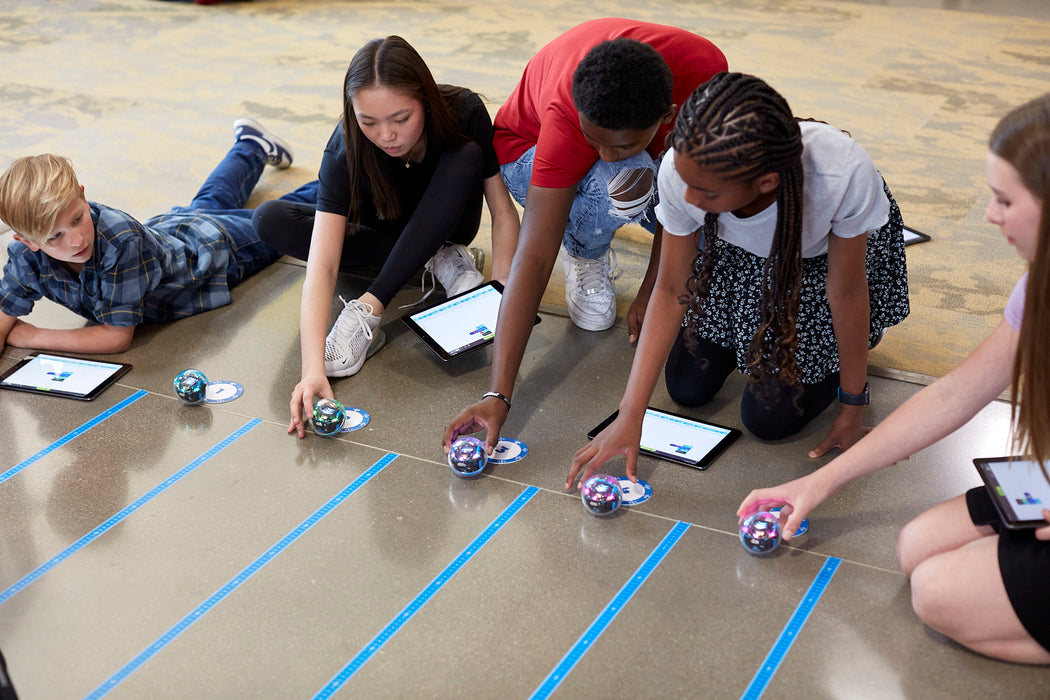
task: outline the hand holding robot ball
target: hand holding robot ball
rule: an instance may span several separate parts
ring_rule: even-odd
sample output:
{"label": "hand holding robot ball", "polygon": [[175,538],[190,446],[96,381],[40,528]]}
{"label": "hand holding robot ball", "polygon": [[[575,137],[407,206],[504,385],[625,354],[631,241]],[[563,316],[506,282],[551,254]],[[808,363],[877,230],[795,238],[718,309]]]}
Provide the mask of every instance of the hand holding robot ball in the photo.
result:
{"label": "hand holding robot ball", "polygon": [[173,385],[176,395],[188,405],[199,405],[204,401],[208,384],[208,378],[198,369],[188,369],[177,374],[173,381]]}
{"label": "hand holding robot ball", "polygon": [[480,439],[470,436],[462,436],[452,442],[448,456],[448,463],[454,473],[458,476],[464,478],[474,478],[480,476],[488,462],[488,456],[485,450],[485,445]]}
{"label": "hand holding robot ball", "polygon": [[581,488],[581,499],[586,509],[594,515],[603,517],[613,514],[619,507],[623,499],[622,491],[616,478],[606,474],[597,474],[586,480]]}
{"label": "hand holding robot ball", "polygon": [[334,399],[323,398],[317,401],[314,405],[311,421],[314,432],[323,437],[333,437],[341,432],[347,414],[342,404]]}
{"label": "hand holding robot ball", "polygon": [[762,556],[773,552],[779,545],[781,541],[781,527],[778,513],[767,511],[758,511],[745,518],[740,525],[740,537],[742,545],[751,554]]}

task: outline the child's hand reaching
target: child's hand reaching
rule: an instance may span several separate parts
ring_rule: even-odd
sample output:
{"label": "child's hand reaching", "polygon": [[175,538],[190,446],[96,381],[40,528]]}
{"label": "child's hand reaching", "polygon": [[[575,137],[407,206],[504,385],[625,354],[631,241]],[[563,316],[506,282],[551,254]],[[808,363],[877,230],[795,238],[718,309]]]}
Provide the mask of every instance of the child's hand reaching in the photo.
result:
{"label": "child's hand reaching", "polygon": [[636,469],[638,452],[641,435],[641,420],[626,419],[622,413],[615,420],[586,445],[576,452],[572,461],[565,485],[567,491],[575,488],[577,481],[581,484],[589,478],[611,457],[618,454],[624,454],[626,462],[626,475],[630,481],[637,482]]}
{"label": "child's hand reaching", "polygon": [[312,377],[304,376],[294,389],[290,404],[291,418],[287,433],[295,432],[299,438],[304,438],[306,433],[305,424],[313,412],[313,405],[315,398],[324,398],[335,399],[334,394],[326,377],[322,375],[318,377]]}
{"label": "child's hand reaching", "polygon": [[809,458],[817,458],[823,456],[833,448],[838,447],[843,453],[866,435],[871,430],[862,424],[864,406],[852,406],[842,405],[840,412],[823,441],[815,448],[808,453]]}

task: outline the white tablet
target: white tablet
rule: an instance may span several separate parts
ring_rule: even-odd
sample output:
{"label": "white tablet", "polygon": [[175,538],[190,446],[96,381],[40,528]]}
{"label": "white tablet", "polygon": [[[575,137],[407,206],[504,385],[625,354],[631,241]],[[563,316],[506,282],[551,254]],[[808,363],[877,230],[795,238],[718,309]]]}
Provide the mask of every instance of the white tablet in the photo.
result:
{"label": "white tablet", "polygon": [[[707,468],[714,459],[742,434],[740,430],[648,407],[643,418],[641,440],[639,448],[642,453],[702,470]],[[588,438],[592,439],[616,418],[618,410],[588,433]]]}
{"label": "white tablet", "polygon": [[[428,308],[403,317],[404,322],[443,360],[447,361],[493,342],[500,303],[502,298],[503,286],[496,280],[448,299]],[[537,315],[535,323],[541,322]]]}
{"label": "white tablet", "polygon": [[131,364],[103,362],[43,353],[32,353],[0,376],[0,388],[52,395],[88,401],[92,400],[131,369]]}
{"label": "white tablet", "polygon": [[1037,462],[1026,457],[998,457],[994,458],[978,458],[973,460],[997,509],[1004,524],[1011,529],[1019,529],[1048,526],[1041,511],[1050,507],[1050,483]]}
{"label": "white tablet", "polygon": [[931,240],[930,236],[924,233],[915,230],[905,226],[903,229],[904,242],[906,246]]}

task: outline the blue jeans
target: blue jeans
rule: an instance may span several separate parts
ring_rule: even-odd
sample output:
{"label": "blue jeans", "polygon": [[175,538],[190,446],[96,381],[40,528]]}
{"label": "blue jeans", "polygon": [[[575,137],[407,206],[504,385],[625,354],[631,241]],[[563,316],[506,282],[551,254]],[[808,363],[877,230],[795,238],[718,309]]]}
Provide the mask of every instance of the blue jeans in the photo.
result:
{"label": "blue jeans", "polygon": [[[658,199],[656,191],[656,177],[658,165],[646,151],[623,161],[609,162],[598,160],[578,184],[563,239],[563,245],[572,256],[593,259],[601,258],[609,248],[616,231],[628,223],[638,223],[651,232],[655,232],[656,222],[654,209]],[[620,170],[646,168],[652,170],[654,194],[644,212],[628,218],[615,210],[608,191],[608,183]],[[501,166],[501,175],[508,190],[517,203],[524,206],[533,166],[536,147],[532,147],[516,161]]]}
{"label": "blue jeans", "polygon": [[[228,279],[231,285],[253,274],[280,257],[281,253],[261,241],[252,223],[253,210],[244,208],[265,167],[265,156],[259,145],[243,140],[235,143],[225,156],[209,175],[189,205],[185,207],[174,207],[170,213],[179,214],[205,213],[220,224],[231,249]],[[316,202],[318,182],[314,180],[279,198],[288,201],[312,204]]]}
{"label": "blue jeans", "polygon": [[[250,220],[252,210],[243,209],[262,174],[266,164],[262,149],[250,141],[237,141],[205,181],[186,210],[220,210],[228,214],[238,215],[237,212],[247,212],[242,216]],[[316,203],[318,183],[316,179],[279,199],[305,203]]]}

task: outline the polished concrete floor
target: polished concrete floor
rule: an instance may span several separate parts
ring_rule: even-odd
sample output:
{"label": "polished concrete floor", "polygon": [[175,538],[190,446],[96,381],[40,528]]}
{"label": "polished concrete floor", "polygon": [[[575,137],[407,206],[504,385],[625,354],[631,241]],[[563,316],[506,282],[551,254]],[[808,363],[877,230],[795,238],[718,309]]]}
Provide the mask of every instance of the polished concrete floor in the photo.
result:
{"label": "polished concrete floor", "polygon": [[[994,403],[956,434],[903,463],[847,487],[812,515],[810,532],[766,559],[749,556],[736,538],[734,509],[749,489],[790,479],[815,468],[805,453],[822,438],[832,417],[824,416],[799,436],[773,445],[744,436],[704,472],[642,457],[639,476],[653,486],[653,498],[610,519],[595,519],[562,487],[570,456],[618,402],[633,357],[622,324],[600,334],[579,331],[553,307],[546,307],[525,357],[505,434],[528,445],[525,460],[491,467],[479,481],[460,481],[445,465],[439,441],[445,422],[486,389],[491,350],[443,364],[394,316],[384,321],[390,343],[355,376],[332,384],[338,399],[371,414],[369,425],[336,439],[286,436],[287,401],[299,373],[298,309],[302,267],[283,260],[236,289],[234,305],[173,324],[142,327],[131,350],[117,357],[134,369],[93,403],[0,391],[0,643],[22,700],[98,697],[149,698],[469,697],[728,698],[1050,698],[1050,670],[1000,663],[976,655],[925,629],[911,610],[908,583],[895,561],[894,543],[901,526],[922,510],[979,483],[971,459],[1005,452],[1010,407]],[[4,75],[0,145],[4,158],[42,149],[74,150],[113,195],[130,192],[129,211],[160,211],[197,183],[227,136],[211,138],[219,117],[189,119],[222,98],[224,76],[195,67],[179,77],[182,102],[118,100],[101,87],[108,71],[130,70],[111,55],[101,61],[96,91],[117,103],[109,112],[72,94],[14,89],[34,76]],[[1028,61],[1006,69],[1027,86],[1040,82],[1038,37],[1050,18],[1044,0],[871,0],[865,3],[722,1],[644,8],[646,19],[671,22],[695,12],[775,18],[781,29],[877,4],[970,28],[1033,18]],[[932,221],[948,220],[929,203],[966,200],[957,218],[979,225],[979,195],[953,179],[963,161],[936,139],[921,149],[926,168],[947,171],[910,208]],[[172,58],[126,0],[93,4],[80,0],[72,5],[94,34],[108,21],[129,35],[128,55]],[[25,2],[0,25],[0,52],[13,61],[19,48],[63,54],[62,32],[46,47],[26,38],[48,26],[61,27],[64,4],[47,5],[54,18],[40,25],[37,3]],[[308,84],[291,104],[259,99],[266,121],[287,118],[297,145],[326,136],[332,118]],[[244,395],[230,403],[188,408],[172,395],[172,376],[190,366],[244,385]],[[455,16],[428,4],[354,3],[370,36],[379,25],[455,23]],[[499,84],[487,97],[499,102],[507,76],[430,36],[426,52],[467,75]],[[920,388],[889,368],[872,377],[872,425]],[[596,13],[585,3],[517,6],[507,16],[551,15],[539,36]],[[298,21],[291,45],[315,40],[301,25],[311,3],[255,3],[265,25],[276,31],[288,17]],[[739,427],[738,379],[710,405],[691,414]],[[932,243],[913,259],[911,285],[928,289],[942,283],[923,260],[943,255]],[[340,75],[345,56],[328,63],[304,51],[296,60],[271,59],[272,71],[317,67]],[[754,62],[744,28],[735,35],[728,19],[716,29],[740,65]],[[168,35],[195,31],[185,8],[156,4]],[[45,326],[76,327],[83,321],[43,303],[31,319]],[[494,6],[474,32],[515,30]],[[168,174],[163,159],[191,153],[197,170]],[[137,141],[150,124],[175,116],[174,131]],[[80,66],[42,67],[36,81],[46,83]],[[28,351],[8,348],[0,355],[0,371],[12,366]],[[533,47],[524,40],[502,62],[516,65]],[[362,292],[362,280],[346,277],[339,284],[344,295]],[[134,90],[153,88],[140,66]],[[661,386],[652,404],[674,409]],[[841,109],[856,108],[869,81]],[[419,298],[410,286],[393,306]],[[960,246],[979,257],[1001,252]],[[938,307],[923,308],[931,318],[951,312]],[[73,28],[77,47],[93,45]],[[900,157],[898,178],[912,167]],[[206,144],[178,140],[189,132]],[[981,176],[967,161],[965,178]],[[320,154],[298,149],[305,162]],[[271,172],[262,187],[276,190]],[[802,90],[815,103],[817,87]]]}
{"label": "polished concrete floor", "polygon": [[[993,404],[957,435],[899,465],[849,487],[813,514],[809,533],[763,560],[747,554],[735,535],[734,507],[751,487],[793,477],[814,467],[805,454],[829,425],[825,416],[796,438],[772,445],[744,436],[704,472],[642,457],[639,475],[653,486],[653,498],[611,519],[594,518],[562,487],[570,455],[617,402],[632,356],[621,325],[601,334],[580,331],[560,315],[546,314],[532,337],[506,433],[529,447],[522,462],[491,466],[479,481],[461,481],[445,466],[439,442],[444,422],[485,389],[490,349],[444,364],[396,319],[386,322],[390,341],[355,377],[334,383],[337,398],[370,414],[368,426],[337,439],[286,436],[287,402],[299,365],[296,319],[301,267],[280,262],[237,289],[233,306],[183,321],[140,329],[145,340],[121,357],[135,368],[93,403],[5,391],[0,400],[4,464],[0,465],[0,641],[24,699],[116,696],[123,698],[322,698],[331,681],[341,697],[525,697],[537,690],[573,649],[578,660],[553,689],[557,697],[741,697],[754,683],[771,698],[872,698],[1047,697],[1048,671],[982,659],[925,629],[911,611],[908,585],[893,556],[899,526],[925,508],[978,483],[969,458],[1003,452],[1009,410]],[[231,403],[187,407],[174,398],[170,379],[188,365],[243,385],[245,394]],[[873,423],[918,389],[916,385],[873,376]],[[738,427],[737,382],[697,415]],[[776,644],[787,626],[798,634],[788,650]],[[827,589],[814,604],[806,589],[823,579]],[[6,369],[25,353],[8,348],[0,363]],[[339,291],[354,294],[362,282],[347,277]],[[771,672],[762,663],[769,653],[783,662]],[[674,408],[661,388],[653,405]],[[419,289],[407,288],[397,302],[412,301]],[[801,627],[799,609],[812,613]]]}

